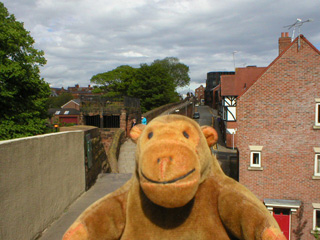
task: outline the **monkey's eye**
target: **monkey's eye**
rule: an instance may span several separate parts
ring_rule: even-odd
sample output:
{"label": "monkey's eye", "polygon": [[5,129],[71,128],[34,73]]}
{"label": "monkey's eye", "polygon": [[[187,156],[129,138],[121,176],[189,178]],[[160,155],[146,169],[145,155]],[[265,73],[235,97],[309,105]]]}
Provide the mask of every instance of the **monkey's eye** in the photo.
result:
{"label": "monkey's eye", "polygon": [[148,139],[151,139],[153,136],[153,132],[150,132],[148,135]]}
{"label": "monkey's eye", "polygon": [[183,131],[183,133],[184,137],[188,139],[189,137],[188,133],[185,131]]}

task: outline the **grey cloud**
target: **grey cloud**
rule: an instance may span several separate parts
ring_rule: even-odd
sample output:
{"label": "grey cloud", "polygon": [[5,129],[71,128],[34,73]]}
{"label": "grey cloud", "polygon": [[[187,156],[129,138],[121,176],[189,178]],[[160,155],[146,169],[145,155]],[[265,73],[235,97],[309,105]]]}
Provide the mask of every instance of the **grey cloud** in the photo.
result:
{"label": "grey cloud", "polygon": [[42,68],[41,74],[50,84],[57,85],[70,86],[76,83],[86,86],[93,75],[114,69],[118,66],[127,64],[137,68],[140,63],[150,63],[154,60],[170,56],[178,57],[181,61],[190,67],[191,84],[192,88],[205,83],[206,73],[210,71],[223,70],[233,70],[233,63],[232,52],[237,50],[236,59],[236,66],[251,65],[266,66],[277,56],[278,40],[281,32],[289,31],[282,26],[292,24],[298,18],[306,19],[313,18],[315,22],[305,24],[300,30],[316,47],[320,48],[320,18],[318,14],[320,2],[313,0],[300,1],[296,0],[248,0],[244,1],[230,0],[223,1],[203,0],[196,1],[188,0],[139,0],[135,1],[115,0],[86,1],[82,0],[72,1],[54,0],[4,0],[4,4],[19,21],[25,22],[25,27],[35,39],[37,48],[45,51],[48,62],[46,66]]}

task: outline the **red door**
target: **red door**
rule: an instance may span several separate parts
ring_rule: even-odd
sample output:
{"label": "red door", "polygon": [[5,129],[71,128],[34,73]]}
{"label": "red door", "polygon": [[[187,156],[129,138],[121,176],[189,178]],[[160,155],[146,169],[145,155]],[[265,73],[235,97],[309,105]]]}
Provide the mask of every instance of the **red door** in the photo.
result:
{"label": "red door", "polygon": [[276,220],[278,223],[282,231],[287,239],[289,240],[290,228],[290,209],[274,208],[273,211],[273,215]]}
{"label": "red door", "polygon": [[67,116],[69,117],[60,117],[60,121],[64,123],[71,123],[78,124],[78,121],[77,117],[73,117]]}

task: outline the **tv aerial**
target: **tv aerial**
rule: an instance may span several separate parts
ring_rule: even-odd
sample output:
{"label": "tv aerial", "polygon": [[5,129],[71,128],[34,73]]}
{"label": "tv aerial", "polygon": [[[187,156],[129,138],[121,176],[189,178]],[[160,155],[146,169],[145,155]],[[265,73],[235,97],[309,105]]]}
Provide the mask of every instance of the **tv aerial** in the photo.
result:
{"label": "tv aerial", "polygon": [[294,39],[295,29],[298,28],[298,36],[300,36],[300,29],[304,23],[308,22],[312,22],[314,20],[309,18],[308,20],[302,21],[302,19],[298,18],[297,18],[296,22],[294,24],[290,25],[284,26],[284,28],[288,28],[289,31],[292,27],[293,29],[293,31],[291,41],[295,40]]}

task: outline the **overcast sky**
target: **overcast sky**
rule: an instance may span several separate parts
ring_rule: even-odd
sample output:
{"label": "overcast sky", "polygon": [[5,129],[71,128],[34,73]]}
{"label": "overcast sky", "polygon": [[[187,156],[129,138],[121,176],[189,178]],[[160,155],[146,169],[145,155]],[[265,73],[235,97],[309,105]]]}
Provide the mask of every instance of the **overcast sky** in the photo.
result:
{"label": "overcast sky", "polygon": [[129,65],[136,68],[142,63],[149,64],[155,60],[167,57],[177,57],[183,63],[190,67],[191,85],[178,91],[183,92],[189,89],[193,90],[201,84],[205,86],[206,74],[211,71],[234,71],[233,51],[238,51],[234,54],[236,67],[241,67],[249,65],[266,66],[276,58],[278,53],[278,39],[282,32],[288,31],[291,37],[293,28],[289,30],[283,26],[294,24],[299,17],[303,22],[310,18],[314,21],[304,23],[300,30],[311,43],[320,49],[320,0],[164,0],[2,0],[10,14],[14,14],[17,20],[24,23],[25,29],[29,31],[36,42],[35,48],[44,51],[47,64],[41,70],[41,75],[53,87],[66,87],[75,85],[86,86],[90,84],[90,80],[93,75],[111,70],[121,65]]}

